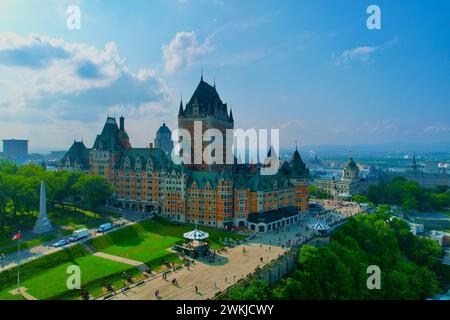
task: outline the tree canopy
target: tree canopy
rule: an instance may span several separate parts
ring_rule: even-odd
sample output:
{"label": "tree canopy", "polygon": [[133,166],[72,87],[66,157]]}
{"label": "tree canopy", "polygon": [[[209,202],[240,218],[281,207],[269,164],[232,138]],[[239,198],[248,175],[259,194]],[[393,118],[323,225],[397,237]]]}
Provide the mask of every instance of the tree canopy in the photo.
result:
{"label": "tree canopy", "polygon": [[450,191],[448,186],[440,186],[434,189],[425,188],[420,186],[420,184],[414,181],[409,181],[402,177],[397,177],[388,183],[382,183],[378,185],[370,185],[367,195],[368,200],[376,204],[380,204],[384,203],[388,204],[401,206],[404,210],[416,210],[421,211],[445,209],[450,207]]}
{"label": "tree canopy", "polygon": [[13,163],[8,161],[0,161],[0,233],[3,232],[8,217],[13,223],[18,212],[25,213],[30,213],[39,209],[39,200],[40,184],[41,180],[46,180],[46,191],[47,203],[50,209],[59,203],[63,208],[66,203],[71,203],[76,211],[77,202],[83,202],[93,210],[97,207],[105,202],[112,194],[112,187],[103,177],[86,175],[78,172],[58,171],[47,171],[40,165],[32,164],[17,166]]}
{"label": "tree canopy", "polygon": [[[229,297],[231,299],[385,299],[425,299],[438,293],[448,283],[448,279],[437,273],[441,271],[442,264],[438,260],[441,254],[439,246],[431,240],[416,237],[411,234],[406,223],[397,219],[389,219],[389,215],[382,213],[353,217],[333,235],[329,244],[320,248],[304,245],[299,252],[297,268],[278,284],[272,287],[256,281],[247,287],[238,287],[231,290]],[[381,290],[369,290],[366,283],[369,276],[366,269],[374,264],[381,269]]]}

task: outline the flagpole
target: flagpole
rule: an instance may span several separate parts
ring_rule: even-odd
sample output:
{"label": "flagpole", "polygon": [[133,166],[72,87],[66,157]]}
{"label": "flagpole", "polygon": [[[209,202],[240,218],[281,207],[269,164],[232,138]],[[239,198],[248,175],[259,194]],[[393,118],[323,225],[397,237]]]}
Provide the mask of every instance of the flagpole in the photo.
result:
{"label": "flagpole", "polygon": [[18,252],[17,257],[18,261],[18,265],[17,282],[17,286],[19,293],[20,291],[20,239],[21,241],[20,233],[20,229],[18,233],[19,234],[18,243]]}

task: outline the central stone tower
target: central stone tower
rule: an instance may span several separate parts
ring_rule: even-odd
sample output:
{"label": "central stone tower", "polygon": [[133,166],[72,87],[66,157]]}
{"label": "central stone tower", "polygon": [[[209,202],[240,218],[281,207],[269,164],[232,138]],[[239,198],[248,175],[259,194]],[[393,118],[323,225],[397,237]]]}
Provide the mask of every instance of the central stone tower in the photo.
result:
{"label": "central stone tower", "polygon": [[215,169],[220,170],[224,167],[220,164],[209,165],[204,162],[195,164],[194,159],[194,152],[195,148],[200,143],[202,152],[212,141],[194,141],[194,127],[196,122],[201,122],[201,129],[202,137],[207,129],[215,129],[221,132],[223,139],[223,157],[222,164],[226,164],[227,153],[232,160],[232,151],[233,137],[227,137],[226,130],[229,129],[234,130],[234,123],[232,111],[228,112],[227,104],[222,102],[216,89],[215,83],[213,87],[203,80],[203,75],[193,95],[184,108],[182,100],[180,103],[178,118],[178,128],[189,131],[191,138],[191,166],[195,169],[208,170]]}

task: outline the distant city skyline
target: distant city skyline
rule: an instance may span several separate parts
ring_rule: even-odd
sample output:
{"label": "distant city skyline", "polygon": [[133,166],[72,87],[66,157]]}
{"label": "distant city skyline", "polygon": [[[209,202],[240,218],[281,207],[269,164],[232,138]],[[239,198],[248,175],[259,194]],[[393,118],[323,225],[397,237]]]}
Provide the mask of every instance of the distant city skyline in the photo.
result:
{"label": "distant city skyline", "polygon": [[[0,139],[30,139],[30,153],[67,149],[76,137],[90,147],[108,115],[125,116],[131,144],[136,147],[148,146],[154,140],[156,131],[164,121],[172,130],[176,127],[179,102],[189,100],[199,81],[202,66],[205,80],[216,85],[222,100],[232,107],[236,128],[280,128],[281,148],[295,146],[296,139],[301,147],[315,145],[408,144],[415,145],[450,143],[450,58],[450,23],[448,16],[450,5],[449,1],[375,1],[382,11],[382,30],[368,30],[366,25],[368,1],[256,1],[176,0],[134,1],[126,5],[121,1],[43,0],[38,6],[27,0],[3,0],[0,5]],[[66,29],[66,8],[77,3],[81,9],[81,30]]]}

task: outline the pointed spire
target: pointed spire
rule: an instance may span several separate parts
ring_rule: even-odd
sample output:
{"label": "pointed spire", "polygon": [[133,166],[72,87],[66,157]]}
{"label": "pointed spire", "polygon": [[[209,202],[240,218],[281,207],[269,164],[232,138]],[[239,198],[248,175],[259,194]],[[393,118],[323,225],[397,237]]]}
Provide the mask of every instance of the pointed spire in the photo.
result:
{"label": "pointed spire", "polygon": [[182,115],[183,111],[183,102],[181,97],[181,99],[179,109],[179,115]]}
{"label": "pointed spire", "polygon": [[412,167],[414,171],[417,171],[418,167],[416,160],[416,155],[414,151],[413,156],[413,162]]}
{"label": "pointed spire", "polygon": [[233,118],[233,114],[231,106],[230,107],[230,120],[233,121],[234,121]]}

